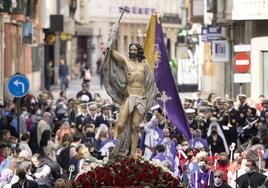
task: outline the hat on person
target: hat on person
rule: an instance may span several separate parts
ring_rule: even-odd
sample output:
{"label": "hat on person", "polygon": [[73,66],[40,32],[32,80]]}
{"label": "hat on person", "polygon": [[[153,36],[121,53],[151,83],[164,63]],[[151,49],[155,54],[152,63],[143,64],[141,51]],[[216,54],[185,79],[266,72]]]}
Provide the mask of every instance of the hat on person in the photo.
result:
{"label": "hat on person", "polygon": [[195,109],[191,108],[189,108],[185,110],[185,113],[188,114],[192,114],[196,112]]}
{"label": "hat on person", "polygon": [[80,101],[84,102],[88,102],[89,101],[89,97],[86,95],[82,95],[80,99]]}
{"label": "hat on person", "polygon": [[94,111],[97,109],[97,105],[90,105],[89,108],[89,110]]}
{"label": "hat on person", "polygon": [[105,104],[101,106],[102,111],[104,109],[110,109],[112,107],[108,104]]}
{"label": "hat on person", "polygon": [[241,98],[247,98],[247,95],[243,94],[239,94],[238,97]]}

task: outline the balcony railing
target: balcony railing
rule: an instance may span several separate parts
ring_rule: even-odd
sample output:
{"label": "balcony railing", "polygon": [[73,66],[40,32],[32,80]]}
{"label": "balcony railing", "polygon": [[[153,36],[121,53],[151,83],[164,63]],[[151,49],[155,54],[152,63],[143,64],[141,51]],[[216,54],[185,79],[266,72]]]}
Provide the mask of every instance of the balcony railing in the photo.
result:
{"label": "balcony railing", "polygon": [[0,12],[4,12],[12,14],[27,14],[25,15],[31,18],[35,18],[36,14],[36,8],[37,0],[18,0],[14,1],[10,0],[0,0]]}

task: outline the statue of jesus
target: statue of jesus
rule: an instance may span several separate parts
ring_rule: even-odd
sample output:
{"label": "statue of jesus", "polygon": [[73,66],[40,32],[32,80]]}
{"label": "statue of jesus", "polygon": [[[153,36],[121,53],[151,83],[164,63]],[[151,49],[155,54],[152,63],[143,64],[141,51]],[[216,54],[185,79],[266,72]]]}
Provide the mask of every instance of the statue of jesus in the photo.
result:
{"label": "statue of jesus", "polygon": [[119,135],[117,144],[111,154],[111,158],[128,156],[135,159],[136,150],[138,142],[138,133],[139,125],[143,119],[144,116],[151,107],[155,98],[158,93],[153,77],[152,72],[149,68],[144,56],[144,51],[142,45],[135,43],[129,44],[129,58],[125,57],[115,50],[111,48],[107,49],[105,56],[106,62],[103,68],[105,79],[106,90],[113,100],[115,102],[120,104],[119,117],[116,123]]}

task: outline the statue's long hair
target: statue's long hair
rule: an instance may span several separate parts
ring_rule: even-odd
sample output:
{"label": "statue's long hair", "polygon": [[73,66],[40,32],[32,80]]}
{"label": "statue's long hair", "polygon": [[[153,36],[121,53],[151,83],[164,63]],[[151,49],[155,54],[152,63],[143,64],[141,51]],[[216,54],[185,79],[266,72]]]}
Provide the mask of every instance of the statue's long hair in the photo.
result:
{"label": "statue's long hair", "polygon": [[144,59],[145,59],[144,53],[144,49],[143,48],[140,44],[136,43],[131,43],[129,46],[129,50],[130,48],[130,47],[134,45],[135,46],[138,48],[138,61],[140,62]]}

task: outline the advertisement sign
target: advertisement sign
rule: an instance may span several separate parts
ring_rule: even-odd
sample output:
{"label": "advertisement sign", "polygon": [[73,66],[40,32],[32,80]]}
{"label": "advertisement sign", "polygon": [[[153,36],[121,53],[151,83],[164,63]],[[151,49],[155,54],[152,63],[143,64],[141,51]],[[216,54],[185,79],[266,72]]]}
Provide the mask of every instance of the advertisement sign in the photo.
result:
{"label": "advertisement sign", "polygon": [[32,23],[28,22],[24,22],[26,23],[23,23],[23,43],[26,44],[32,44],[33,42],[33,36],[34,32]]}
{"label": "advertisement sign", "polygon": [[227,62],[229,59],[229,46],[227,41],[225,40],[218,40],[216,41],[212,41],[212,55],[214,62]]}

